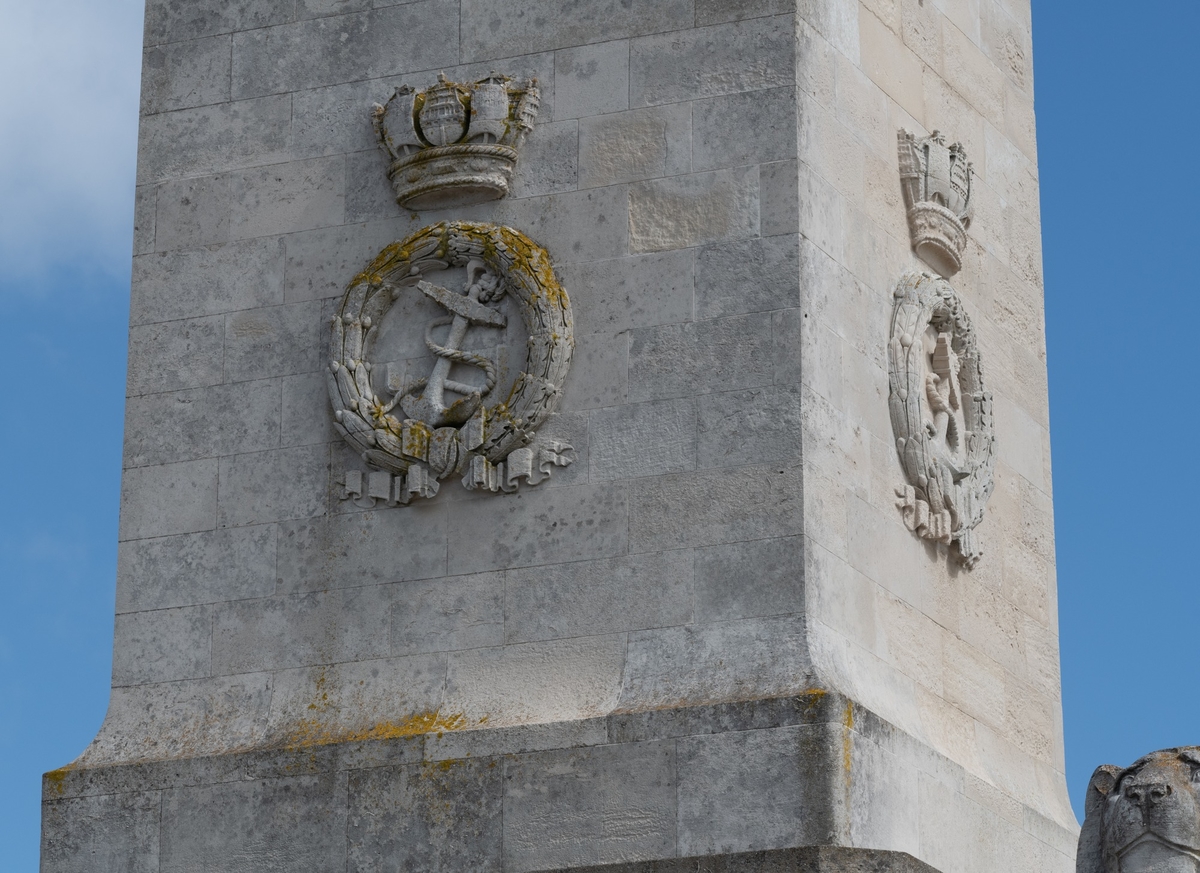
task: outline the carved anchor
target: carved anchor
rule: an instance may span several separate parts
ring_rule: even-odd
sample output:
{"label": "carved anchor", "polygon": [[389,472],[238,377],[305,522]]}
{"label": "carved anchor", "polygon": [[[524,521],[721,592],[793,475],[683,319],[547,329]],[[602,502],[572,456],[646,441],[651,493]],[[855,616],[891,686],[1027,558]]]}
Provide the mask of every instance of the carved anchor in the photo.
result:
{"label": "carved anchor", "polygon": [[[426,331],[425,344],[438,358],[430,376],[409,387],[399,403],[409,418],[425,422],[431,428],[462,424],[469,420],[482,403],[482,398],[494,389],[497,377],[495,364],[489,358],[461,349],[469,328],[474,325],[504,328],[507,323],[506,316],[484,304],[501,296],[504,290],[482,261],[472,259],[467,266],[467,286],[464,294],[457,294],[423,280],[417,283],[417,289],[454,315],[432,321]],[[449,379],[452,363],[463,363],[483,369],[487,383],[482,388]],[[450,328],[444,346],[435,342],[432,336],[433,329],[448,324]],[[447,406],[444,395],[446,389],[464,396]],[[421,394],[412,393],[422,388]]]}

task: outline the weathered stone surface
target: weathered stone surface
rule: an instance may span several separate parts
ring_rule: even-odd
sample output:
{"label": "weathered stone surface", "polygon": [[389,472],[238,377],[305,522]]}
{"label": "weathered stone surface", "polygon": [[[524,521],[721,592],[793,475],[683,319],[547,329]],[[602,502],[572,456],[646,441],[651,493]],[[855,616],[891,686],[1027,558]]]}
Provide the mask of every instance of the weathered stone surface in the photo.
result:
{"label": "weathered stone surface", "polygon": [[320,445],[275,450],[222,458],[220,462],[221,489],[217,512],[218,527],[227,527],[315,517],[324,514],[329,467],[327,446]]}
{"label": "weathered stone surface", "polygon": [[581,6],[571,0],[531,0],[521,3],[506,3],[500,6],[483,0],[465,0],[462,4],[462,52],[465,60],[477,60],[601,42],[647,33],[674,30],[692,26],[693,12],[691,0],[605,0]]}
{"label": "weathered stone surface", "polygon": [[616,747],[538,753],[523,756],[505,767],[504,828],[504,869],[519,871],[664,857],[674,854],[677,810],[674,743],[645,743],[632,752]]}
{"label": "weathered stone surface", "polygon": [[118,686],[201,678],[209,675],[212,632],[212,610],[209,605],[124,614],[117,616],[114,647],[113,686]]}
{"label": "weathered stone surface", "polygon": [[799,274],[799,240],[793,234],[705,246],[698,251],[696,266],[696,306],[698,318],[709,318],[793,307],[800,303]]}
{"label": "weathered stone surface", "polygon": [[229,174],[216,175],[165,182],[157,186],[156,227],[153,249],[162,252],[223,244],[230,241],[231,179]]}
{"label": "weathered stone surface", "polygon": [[[445,693],[447,660],[444,654],[425,654],[405,657],[370,658],[331,665],[321,663],[310,667],[286,669],[274,674],[269,716],[264,727],[267,744],[294,750],[301,757],[322,749],[338,757],[342,748],[349,748],[344,766],[382,766],[420,761],[421,732],[431,727],[445,728],[450,720],[436,717]],[[255,772],[267,773],[270,765],[278,765],[279,775],[295,775],[297,766],[284,755],[266,752]],[[394,741],[372,752],[347,745],[389,738]],[[361,605],[364,599],[350,596],[342,601]]]}
{"label": "weathered stone surface", "polygon": [[792,86],[795,74],[793,21],[788,17],[754,19],[723,27],[706,27],[635,39],[630,44],[630,105],[634,107],[667,103],[768,88]]}
{"label": "weathered stone surface", "polygon": [[159,873],[159,825],[161,801],[159,792],[138,792],[48,801],[43,805],[43,831],[41,851],[41,868],[56,873],[90,873],[101,870],[120,870],[132,873]]}
{"label": "weathered stone surface", "polygon": [[578,330],[583,334],[607,331],[626,331],[632,328],[690,321],[692,314],[694,286],[693,252],[686,250],[566,265],[561,272],[563,284],[571,295]]}
{"label": "weathered stone surface", "polygon": [[244,239],[296,232],[343,224],[345,215],[346,161],[341,155],[241,171],[231,174],[229,198],[231,212],[228,229],[233,239]]}
{"label": "weathered stone surface", "polygon": [[389,587],[367,587],[223,604],[215,614],[212,629],[213,672],[219,676],[314,664],[337,663],[380,657],[389,654],[389,613],[395,592]]}
{"label": "weathered stone surface", "polygon": [[627,40],[613,40],[595,45],[582,45],[557,51],[554,58],[555,108],[554,115],[555,119],[590,117],[628,109],[629,75],[629,45]]}
{"label": "weathered stone surface", "polygon": [[714,622],[759,616],[784,615],[804,611],[804,575],[795,569],[803,553],[803,541],[797,537],[759,540],[697,549],[695,562],[696,618],[697,622]]}
{"label": "weathered stone surface", "polygon": [[172,789],[163,793],[160,871],[175,873],[217,873],[265,873],[282,869],[332,869],[345,858],[346,806],[333,800],[346,794],[346,776],[332,776],[287,778]]}
{"label": "weathered stone surface", "polygon": [[144,77],[141,98],[141,111],[145,115],[197,106],[224,102],[230,99],[230,37],[225,35],[153,47],[146,50],[143,60]]}
{"label": "weathered stone surface", "polygon": [[695,400],[683,399],[629,405],[596,411],[591,414],[590,464],[591,480],[595,482],[666,474],[696,469],[697,414]]}
{"label": "weathered stone surface", "polygon": [[633,332],[630,353],[630,401],[658,400],[726,390],[753,388],[768,385],[773,381],[774,337],[769,314],[751,315],[640,329]]}
{"label": "weathered stone surface", "polygon": [[331,588],[439,577],[445,575],[447,562],[446,511],[441,505],[426,503],[406,510],[389,509],[283,524],[280,529],[278,572],[280,590],[284,592],[318,591]]}
{"label": "weathered stone surface", "polygon": [[393,75],[408,69],[428,70],[452,65],[457,59],[458,4],[447,0],[427,0],[329,18],[321,18],[240,32],[234,36],[232,83],[234,100]]}
{"label": "weathered stone surface", "polygon": [[[516,494],[501,509],[481,499],[468,500],[456,505],[447,524],[453,545],[448,554],[448,572],[454,574],[555,563],[570,559],[604,558],[624,554],[628,543],[628,503],[624,489],[613,485],[593,485],[527,491]],[[587,531],[586,537],[578,536],[579,531]]]}
{"label": "weathered stone surface", "polygon": [[272,306],[283,303],[284,247],[280,240],[257,240],[185,251],[153,254],[134,258],[131,310],[131,323],[141,324],[215,315],[232,311]]}
{"label": "weathered stone surface", "polygon": [[[630,498],[631,551],[635,552],[795,535],[802,530],[802,494],[799,465],[745,467],[734,472],[710,471],[691,476],[680,474],[645,479],[632,483]],[[752,503],[740,499],[744,490],[753,490],[756,496]]]}
{"label": "weathered stone surface", "polygon": [[[795,115],[797,111],[794,88],[786,87],[723,95],[695,102],[692,106],[692,169],[697,172],[722,168],[767,163],[792,159],[797,151]],[[748,135],[742,138],[730,138],[730,131],[746,131]]]}
{"label": "weathered stone surface", "polygon": [[596,717],[612,710],[620,693],[621,675],[626,655],[624,635],[610,635],[530,643],[456,652],[450,655],[443,711],[470,727],[558,721]]}
{"label": "weathered stone surface", "polygon": [[[280,95],[182,110],[148,117],[143,120],[139,136],[138,183],[149,183],[195,175],[206,175],[230,170],[276,163],[290,159],[289,140],[291,128],[291,95]],[[188,142],[188,149],[175,148],[177,142]]]}
{"label": "weathered stone surface", "polygon": [[217,460],[211,459],[130,469],[124,474],[121,493],[120,540],[130,540],[210,530],[216,526],[217,495]]}
{"label": "weathered stone surface", "polygon": [[759,230],[759,206],[758,173],[752,169],[734,169],[701,174],[674,177],[639,183],[631,187],[629,197],[629,242],[631,251],[636,254],[670,250],[725,240],[740,239],[756,236]]}
{"label": "weathered stone surface", "polygon": [[675,175],[691,170],[692,133],[691,107],[686,102],[674,105],[600,115],[580,121],[578,146],[580,167],[579,183],[581,187],[594,187]]}
{"label": "weathered stone surface", "polygon": [[172,391],[218,384],[222,381],[224,346],[224,327],[220,315],[131,328],[128,365],[127,390],[130,396],[166,391]]}
{"label": "weathered stone surface", "polygon": [[225,376],[228,381],[241,381],[310,372],[317,370],[319,357],[319,309],[315,301],[261,309],[239,311],[226,317],[225,330]]}
{"label": "weathered stone surface", "polygon": [[122,543],[118,552],[118,573],[131,583],[118,589],[117,613],[134,612],[206,603],[263,597],[274,593],[276,580],[276,528],[267,525],[206,532]]}
{"label": "weathered stone surface", "polygon": [[[685,855],[711,855],[825,842],[835,829],[833,774],[828,768],[833,756],[827,746],[839,744],[825,727],[784,727],[775,730],[734,732],[691,738],[679,742],[679,851]],[[738,808],[739,816],[730,818],[726,809]]]}
{"label": "weathered stone surface", "polygon": [[505,587],[505,642],[514,643],[682,625],[691,621],[693,557],[689,550],[589,561],[508,571]]}
{"label": "weathered stone surface", "polygon": [[180,392],[132,397],[126,403],[126,421],[125,466],[129,468],[233,454],[275,446],[280,430],[280,384],[273,379],[234,385],[221,385]]}
{"label": "weathered stone surface", "polygon": [[779,618],[763,618],[631,633],[620,707],[635,710],[734,700],[783,696],[802,692],[812,679],[803,616]]}
{"label": "weathered stone surface", "polygon": [[391,619],[391,652],[398,655],[482,648],[501,645],[505,642],[504,601],[505,579],[501,573],[485,573],[473,575],[406,583],[395,590]]}
{"label": "weathered stone surface", "polygon": [[355,772],[349,783],[350,807],[347,835],[348,869],[360,873],[393,871],[398,863],[402,869],[416,871],[437,871],[445,869],[502,870],[502,829],[503,769],[496,760],[483,759],[470,761],[448,761],[444,765],[422,764],[399,768],[382,768]]}

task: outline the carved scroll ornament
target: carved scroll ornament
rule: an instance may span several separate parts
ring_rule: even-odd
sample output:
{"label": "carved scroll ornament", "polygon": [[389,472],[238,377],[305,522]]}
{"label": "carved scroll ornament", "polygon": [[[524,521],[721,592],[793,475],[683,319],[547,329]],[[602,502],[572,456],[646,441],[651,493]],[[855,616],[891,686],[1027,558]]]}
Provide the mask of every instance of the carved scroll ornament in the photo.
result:
{"label": "carved scroll ornament", "polygon": [[958,296],[946,281],[923,272],[906,274],[897,285],[888,352],[890,387],[889,403],[896,445],[909,484],[896,491],[906,526],[923,538],[955,547],[966,566],[973,567],[982,554],[974,530],[982,520],[985,506],[993,490],[994,436],[991,395],[985,390],[982,366],[973,328]]}
{"label": "carved scroll ornament", "polygon": [[[331,323],[329,389],[338,431],[375,471],[347,473],[343,496],[369,506],[379,499],[393,506],[436,495],[440,480],[459,474],[466,489],[515,491],[521,479],[534,486],[547,477],[552,467],[573,462],[572,447],[559,443],[535,443],[536,430],[554,413],[573,353],[573,322],[568,295],[555,278],[547,252],[512,228],[483,223],[445,222],[424,229],[382,251],[375,261],[351,282]],[[384,364],[373,361],[380,336],[406,335],[411,338],[399,353],[408,359]],[[447,271],[464,273],[462,292],[429,281]],[[521,368],[507,366],[510,349],[519,347],[524,356]],[[408,308],[392,312],[398,300]]]}
{"label": "carved scroll ornament", "polygon": [[1156,752],[1142,758],[1126,769],[1106,764],[1097,769],[1090,780],[1085,800],[1085,820],[1080,834],[1077,858],[1077,873],[1194,873],[1200,869],[1200,747],[1181,747]]}

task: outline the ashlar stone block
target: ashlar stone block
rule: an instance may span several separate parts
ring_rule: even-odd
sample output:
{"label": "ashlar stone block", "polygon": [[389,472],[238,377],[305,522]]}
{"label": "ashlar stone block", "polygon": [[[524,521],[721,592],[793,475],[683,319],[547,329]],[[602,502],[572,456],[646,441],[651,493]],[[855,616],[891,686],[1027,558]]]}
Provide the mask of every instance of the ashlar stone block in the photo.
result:
{"label": "ashlar stone block", "polygon": [[692,134],[692,109],[687,102],[667,106],[618,112],[586,118],[579,122],[579,182],[581,187],[588,188],[676,175],[689,172],[691,168]]}
{"label": "ashlar stone block", "polygon": [[555,107],[554,116],[556,120],[594,116],[621,111],[628,108],[629,78],[629,40],[613,40],[593,45],[583,45],[556,51],[554,61]]}
{"label": "ashlar stone block", "polygon": [[635,39],[630,44],[630,107],[669,103],[767,88],[793,86],[795,76],[794,21],[789,15],[776,18],[758,18],[721,26],[703,27]]}
{"label": "ashlar stone block", "polygon": [[470,61],[579,46],[632,36],[691,27],[693,22],[693,0],[599,0],[582,5],[570,0],[507,0],[497,3],[486,0],[462,0],[462,54],[464,60]]}
{"label": "ashlar stone block", "polygon": [[151,791],[54,800],[43,804],[42,868],[59,873],[92,873],[99,870],[120,870],[132,873],[159,873],[159,826],[161,801],[159,792]]}
{"label": "ashlar stone block", "polygon": [[504,642],[516,643],[684,625],[692,620],[693,557],[690,549],[594,561],[586,561],[507,571],[505,585]]}
{"label": "ashlar stone block", "polygon": [[503,809],[505,870],[521,871],[668,857],[675,855],[677,813],[674,743],[651,741],[634,750],[612,747],[548,752],[525,755],[505,765],[505,789]]}
{"label": "ashlar stone block", "polygon": [[144,77],[141,98],[141,110],[143,115],[223,102],[230,99],[230,57],[231,41],[229,35],[224,35],[146,48],[143,60]]}
{"label": "ashlar stone block", "polygon": [[741,239],[759,236],[759,197],[757,168],[752,167],[660,179],[634,184],[629,190],[629,250],[636,254],[672,250],[725,240]]}
{"label": "ashlar stone block", "polygon": [[428,0],[412,3],[240,32],[234,36],[232,88],[235,100],[395,75],[407,69],[427,70],[450,66],[458,61],[459,4],[448,0]]}
{"label": "ashlar stone block", "polygon": [[118,551],[118,574],[130,583],[117,588],[117,614],[232,600],[265,597],[275,592],[276,530],[274,526],[264,525],[236,529],[218,530],[150,540],[139,540],[122,543]]}
{"label": "ashlar stone block", "polygon": [[482,759],[364,770],[353,773],[349,783],[350,806],[347,837],[349,859],[347,869],[356,873],[388,873],[398,868],[413,871],[471,870],[499,872],[503,867],[502,840],[503,768],[496,759]]}
{"label": "ashlar stone block", "polygon": [[163,801],[160,870],[165,873],[259,873],[289,869],[332,869],[344,862],[345,846],[347,776],[343,773],[176,788],[164,793]]}

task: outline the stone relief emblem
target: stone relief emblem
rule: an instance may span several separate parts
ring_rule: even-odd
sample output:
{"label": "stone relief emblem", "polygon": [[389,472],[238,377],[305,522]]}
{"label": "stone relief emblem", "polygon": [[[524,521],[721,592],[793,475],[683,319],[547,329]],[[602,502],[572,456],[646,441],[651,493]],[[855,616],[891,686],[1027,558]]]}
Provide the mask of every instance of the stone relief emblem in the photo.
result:
{"label": "stone relief emblem", "polygon": [[963,563],[972,568],[982,554],[974,530],[980,522],[993,489],[994,439],[991,395],[986,391],[976,337],[961,302],[949,283],[928,273],[906,273],[897,285],[888,352],[890,387],[889,405],[897,449],[909,484],[896,491],[906,527],[925,539],[956,546]]}
{"label": "stone relief emblem", "polygon": [[898,134],[900,174],[914,251],[943,277],[950,278],[960,270],[967,239],[966,232],[971,220],[971,187],[972,167],[961,144],[957,143],[947,146],[941,133],[935,130],[931,136],[920,139],[903,129]]}
{"label": "stone relief emblem", "polygon": [[1183,747],[1156,752],[1144,757],[1125,770],[1109,764],[1098,768],[1090,779],[1085,802],[1085,820],[1080,834],[1076,873],[1195,873],[1200,870],[1200,747]]}
{"label": "stone relief emblem", "polygon": [[557,442],[538,443],[535,431],[554,413],[573,354],[573,322],[569,299],[553,273],[547,252],[512,228],[480,223],[442,222],[385,248],[367,269],[352,280],[331,323],[329,391],[339,432],[374,470],[347,472],[342,496],[368,508],[381,499],[390,506],[437,495],[440,480],[459,474],[468,490],[515,491],[523,478],[530,486],[544,481],[554,467],[573,463],[573,447]]}
{"label": "stone relief emblem", "polygon": [[452,206],[503,198],[508,192],[521,145],[532,127],[539,108],[539,93],[536,79],[515,82],[508,77],[494,73],[473,84],[454,83],[441,74],[436,85],[420,91],[402,84],[384,106],[374,105],[373,121],[380,144],[391,160],[388,174],[400,204],[412,210]]}

